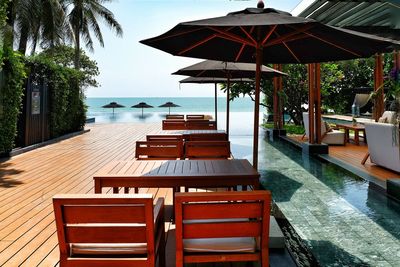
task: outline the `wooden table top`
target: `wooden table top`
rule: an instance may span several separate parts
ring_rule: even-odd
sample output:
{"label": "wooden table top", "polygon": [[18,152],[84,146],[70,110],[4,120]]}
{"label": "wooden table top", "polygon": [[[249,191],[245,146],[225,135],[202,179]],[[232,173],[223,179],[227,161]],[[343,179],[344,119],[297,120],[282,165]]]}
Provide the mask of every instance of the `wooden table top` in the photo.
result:
{"label": "wooden table top", "polygon": [[227,133],[223,130],[163,130],[157,134],[174,135],[182,135],[199,134],[208,134],[223,133]]}
{"label": "wooden table top", "polygon": [[111,162],[101,169],[94,177],[94,179],[101,177],[140,177],[144,176],[149,177],[209,177],[236,176],[257,177],[261,176],[251,165],[248,160],[242,159],[235,159],[231,160],[168,160],[164,161],[156,160],[144,160],[122,161],[115,161]]}
{"label": "wooden table top", "polygon": [[358,123],[357,125],[349,124],[351,123],[347,124],[339,124],[341,123],[335,125],[338,127],[345,128],[352,130],[361,130],[365,129],[365,125]]}

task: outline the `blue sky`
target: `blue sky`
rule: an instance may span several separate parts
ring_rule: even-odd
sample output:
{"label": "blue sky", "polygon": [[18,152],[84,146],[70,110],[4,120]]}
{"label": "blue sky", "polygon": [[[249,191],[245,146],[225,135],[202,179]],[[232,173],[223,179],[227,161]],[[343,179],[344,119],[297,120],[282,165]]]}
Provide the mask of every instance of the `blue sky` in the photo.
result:
{"label": "blue sky", "polygon": [[[140,40],[156,36],[170,29],[180,22],[226,15],[229,12],[241,10],[247,7],[255,7],[258,1],[254,0],[245,1],[223,0],[120,0],[106,5],[113,13],[122,26],[124,31],[123,38],[116,37],[108,28],[103,25],[102,29],[106,47],[102,48],[96,43],[94,53],[88,53],[90,57],[97,61],[101,73],[98,79],[102,87],[97,88],[88,88],[85,94],[89,97],[130,97],[207,96],[213,96],[213,85],[193,85],[187,84],[180,87],[178,81],[186,77],[173,75],[170,74],[179,69],[195,63],[200,60],[182,57],[176,57],[156,49],[140,44]],[[297,0],[264,0],[265,6],[287,11],[291,11],[301,1]]]}

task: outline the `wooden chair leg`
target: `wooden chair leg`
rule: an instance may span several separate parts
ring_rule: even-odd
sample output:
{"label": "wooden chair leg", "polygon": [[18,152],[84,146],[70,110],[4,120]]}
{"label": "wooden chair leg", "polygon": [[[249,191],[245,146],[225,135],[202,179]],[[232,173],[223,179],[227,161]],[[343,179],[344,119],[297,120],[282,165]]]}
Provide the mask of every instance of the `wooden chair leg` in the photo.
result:
{"label": "wooden chair leg", "polygon": [[370,155],[370,154],[368,151],[367,153],[364,157],[361,162],[362,165],[365,165],[366,162]]}
{"label": "wooden chair leg", "polygon": [[119,188],[117,187],[113,187],[113,194],[118,194],[119,192]]}
{"label": "wooden chair leg", "polygon": [[139,188],[135,187],[134,190],[134,191],[137,195],[139,192]]}
{"label": "wooden chair leg", "polygon": [[127,194],[129,193],[129,188],[128,187],[124,187],[124,193]]}

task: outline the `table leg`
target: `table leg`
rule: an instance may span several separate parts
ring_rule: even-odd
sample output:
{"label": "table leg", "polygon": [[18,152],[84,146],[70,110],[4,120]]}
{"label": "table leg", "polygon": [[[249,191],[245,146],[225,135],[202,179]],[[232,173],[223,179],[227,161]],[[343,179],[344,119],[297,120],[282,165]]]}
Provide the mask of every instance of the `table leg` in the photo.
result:
{"label": "table leg", "polygon": [[119,188],[117,187],[113,187],[113,194],[118,194],[119,192]]}
{"label": "table leg", "polygon": [[102,189],[101,184],[99,180],[95,180],[95,194],[101,194]]}
{"label": "table leg", "polygon": [[345,128],[345,142],[348,143],[349,141],[349,137],[350,139],[349,134],[349,129],[347,128]]}
{"label": "table leg", "polygon": [[360,130],[356,129],[354,131],[354,140],[356,145],[358,146],[359,144],[359,131]]}

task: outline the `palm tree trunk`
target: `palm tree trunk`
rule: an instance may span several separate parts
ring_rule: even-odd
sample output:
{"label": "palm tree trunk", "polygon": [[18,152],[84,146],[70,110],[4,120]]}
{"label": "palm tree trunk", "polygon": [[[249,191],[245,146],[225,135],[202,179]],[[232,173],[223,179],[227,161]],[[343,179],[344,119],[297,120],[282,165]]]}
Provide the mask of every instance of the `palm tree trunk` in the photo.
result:
{"label": "palm tree trunk", "polygon": [[75,69],[78,70],[80,69],[80,34],[79,29],[76,25],[74,32],[75,36],[75,48],[74,63]]}
{"label": "palm tree trunk", "polygon": [[28,27],[23,27],[20,33],[20,37],[18,50],[21,54],[25,55],[27,47],[28,39]]}

